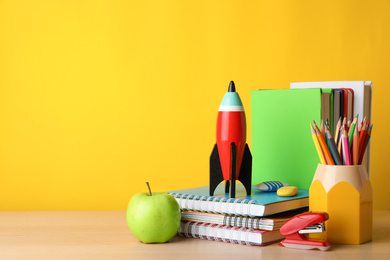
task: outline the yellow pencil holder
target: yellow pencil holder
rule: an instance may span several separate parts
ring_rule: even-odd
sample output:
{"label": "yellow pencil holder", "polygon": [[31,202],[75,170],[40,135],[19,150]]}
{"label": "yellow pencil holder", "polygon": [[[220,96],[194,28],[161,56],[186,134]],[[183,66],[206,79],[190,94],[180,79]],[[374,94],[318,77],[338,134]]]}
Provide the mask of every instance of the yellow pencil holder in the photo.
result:
{"label": "yellow pencil holder", "polygon": [[327,165],[319,164],[316,170],[309,192],[309,207],[310,211],[320,211],[329,213],[329,219],[325,223],[325,227],[326,231],[322,234],[312,234],[311,237],[320,238],[327,238],[331,243],[338,244],[359,244],[372,240],[373,193],[367,172],[366,167],[362,165],[344,166]]}

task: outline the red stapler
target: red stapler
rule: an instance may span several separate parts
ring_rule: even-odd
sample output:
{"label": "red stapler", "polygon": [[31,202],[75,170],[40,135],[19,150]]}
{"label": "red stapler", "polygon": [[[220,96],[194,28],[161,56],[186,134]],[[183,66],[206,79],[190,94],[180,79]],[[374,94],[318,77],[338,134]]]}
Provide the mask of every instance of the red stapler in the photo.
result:
{"label": "red stapler", "polygon": [[310,212],[305,213],[301,214],[295,216],[289,220],[281,227],[280,231],[281,235],[285,236],[285,240],[281,241],[280,245],[290,248],[303,249],[319,249],[324,252],[330,248],[330,244],[328,240],[321,240],[311,239],[307,237],[307,234],[312,233],[322,233],[325,229],[324,222],[329,219],[328,214],[324,212],[318,213]]}

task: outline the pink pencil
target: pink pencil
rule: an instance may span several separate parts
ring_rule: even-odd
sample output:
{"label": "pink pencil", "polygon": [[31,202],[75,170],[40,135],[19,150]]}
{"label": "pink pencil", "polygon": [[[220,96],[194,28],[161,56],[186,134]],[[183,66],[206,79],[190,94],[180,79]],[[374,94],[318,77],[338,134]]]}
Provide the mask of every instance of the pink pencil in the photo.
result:
{"label": "pink pencil", "polygon": [[351,159],[349,147],[349,142],[347,132],[345,126],[342,132],[342,145],[343,159],[345,163],[345,165],[351,165]]}

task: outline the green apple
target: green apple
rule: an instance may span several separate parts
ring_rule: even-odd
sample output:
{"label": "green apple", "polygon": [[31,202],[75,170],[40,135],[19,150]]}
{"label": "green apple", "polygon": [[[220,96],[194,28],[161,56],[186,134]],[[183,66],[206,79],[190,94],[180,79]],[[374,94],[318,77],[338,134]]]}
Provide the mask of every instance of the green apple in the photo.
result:
{"label": "green apple", "polygon": [[149,187],[149,192],[143,192],[135,194],[131,199],[128,205],[127,212],[127,223],[131,232],[136,238],[145,243],[163,243],[168,241],[175,236],[180,226],[181,218],[181,211],[178,202],[169,194],[162,192],[151,193],[150,189]]}

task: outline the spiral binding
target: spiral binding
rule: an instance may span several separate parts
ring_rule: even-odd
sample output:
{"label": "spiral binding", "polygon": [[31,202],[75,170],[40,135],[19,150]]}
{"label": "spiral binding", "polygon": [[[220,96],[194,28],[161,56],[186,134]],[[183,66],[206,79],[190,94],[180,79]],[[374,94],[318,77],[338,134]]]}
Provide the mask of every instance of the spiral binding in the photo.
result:
{"label": "spiral binding", "polygon": [[[202,223],[191,222],[187,222],[184,226],[183,230],[180,228],[179,234],[186,237],[191,238],[197,238],[206,240],[212,240],[221,242],[241,244],[252,246],[255,245],[248,241],[249,235],[253,229],[249,229],[244,227],[237,228],[221,225]],[[234,232],[238,232],[237,234],[237,238],[233,237]],[[210,233],[214,230],[216,233]],[[198,232],[195,231],[198,227]],[[215,227],[216,229],[211,229]]]}
{"label": "spiral binding", "polygon": [[261,223],[261,219],[259,218],[252,218],[248,216],[243,216],[237,215],[239,216],[231,215],[225,215],[223,219],[223,225],[228,226],[238,227],[242,227],[250,229],[260,229]]}
{"label": "spiral binding", "polygon": [[[178,202],[180,206],[183,210],[189,210],[206,212],[213,213],[231,214],[238,215],[242,215],[252,217],[251,212],[251,206],[255,201],[255,200],[228,198],[205,196],[197,195],[190,199],[187,197],[190,195],[177,193],[172,195]],[[212,206],[214,202],[214,207]]]}

